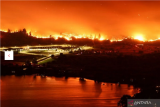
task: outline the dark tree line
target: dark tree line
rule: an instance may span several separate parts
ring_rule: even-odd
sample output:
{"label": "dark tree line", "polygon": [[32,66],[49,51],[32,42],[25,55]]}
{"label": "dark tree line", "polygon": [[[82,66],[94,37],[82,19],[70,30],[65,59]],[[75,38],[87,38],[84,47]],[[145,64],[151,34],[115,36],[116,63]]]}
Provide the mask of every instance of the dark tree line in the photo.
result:
{"label": "dark tree line", "polygon": [[[105,40],[101,41],[97,39],[92,40],[88,38],[83,38],[77,39],[74,37],[71,38],[73,39],[69,41],[64,38],[58,38],[58,40],[56,40],[50,36],[50,38],[37,38],[32,36],[31,32],[27,33],[25,28],[21,30],[20,30],[17,32],[11,32],[10,28],[9,30],[8,28],[8,32],[6,32],[0,31],[1,42],[1,46],[14,46],[31,45],[38,45],[40,44],[45,45],[45,44],[47,45],[52,43],[53,44],[61,44],[65,43],[81,45],[87,45],[85,44],[89,45],[104,44],[109,44],[111,43],[110,40]],[[112,44],[122,45],[127,44],[131,44],[144,43],[141,41],[134,40],[130,38],[126,39],[122,40],[124,41],[116,42],[112,42]],[[153,42],[145,42],[145,44],[153,44],[160,45],[160,41],[157,41]],[[99,38],[101,37],[99,33]]]}

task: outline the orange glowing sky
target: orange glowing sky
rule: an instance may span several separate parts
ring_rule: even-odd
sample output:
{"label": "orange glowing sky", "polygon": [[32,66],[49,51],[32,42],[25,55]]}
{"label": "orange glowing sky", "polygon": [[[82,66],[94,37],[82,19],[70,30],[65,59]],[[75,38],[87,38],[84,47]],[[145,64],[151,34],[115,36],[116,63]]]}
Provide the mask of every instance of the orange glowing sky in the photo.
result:
{"label": "orange glowing sky", "polygon": [[106,38],[111,39],[116,39],[130,36],[134,37],[138,35],[142,35],[144,39],[153,39],[160,38],[160,1],[124,1],[126,2],[118,1],[1,1],[1,29],[6,30],[6,29],[17,30],[25,28],[30,31],[35,35],[45,36],[63,33],[70,33],[92,35],[99,35],[99,33]]}

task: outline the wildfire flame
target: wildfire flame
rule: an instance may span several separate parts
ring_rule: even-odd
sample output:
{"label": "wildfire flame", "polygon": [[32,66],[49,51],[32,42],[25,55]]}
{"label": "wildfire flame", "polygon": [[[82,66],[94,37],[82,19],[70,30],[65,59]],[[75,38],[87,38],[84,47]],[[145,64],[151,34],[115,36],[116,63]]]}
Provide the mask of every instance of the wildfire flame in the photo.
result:
{"label": "wildfire flame", "polygon": [[144,41],[145,40],[143,36],[144,35],[137,35],[133,38],[141,41]]}
{"label": "wildfire flame", "polygon": [[[44,38],[42,39],[50,38],[54,38],[56,40],[59,38],[64,38],[69,41],[72,40],[72,37],[77,38],[75,39],[87,38],[92,40],[97,39],[101,41],[106,40],[109,40],[109,39],[108,39],[107,39],[103,36],[98,37],[100,38],[96,37],[89,35],[82,34],[84,35],[79,35],[73,34],[63,33],[59,35],[48,36],[44,36],[36,35],[35,37],[34,32],[38,32],[36,31],[35,30],[31,36],[38,38]],[[138,34],[133,37],[133,38],[140,41],[147,41],[152,42],[158,40],[160,40],[160,38],[156,39],[152,40],[154,39],[146,40],[143,35],[139,34]],[[110,39],[111,43],[112,42],[115,42],[122,41],[127,38],[122,39],[118,39],[112,38],[114,39]],[[8,30],[0,29],[0,31],[4,32],[8,32]],[[10,33],[18,32],[18,30],[14,30],[16,31],[10,31]],[[29,31],[26,31],[28,35],[30,34],[31,30],[27,30]]]}

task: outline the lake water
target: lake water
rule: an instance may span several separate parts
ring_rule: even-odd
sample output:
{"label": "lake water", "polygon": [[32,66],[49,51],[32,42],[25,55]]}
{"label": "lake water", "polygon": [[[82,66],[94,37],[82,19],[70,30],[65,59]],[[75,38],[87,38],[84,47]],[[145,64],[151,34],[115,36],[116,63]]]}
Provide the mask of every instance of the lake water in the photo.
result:
{"label": "lake water", "polygon": [[86,81],[79,81],[79,78],[70,77],[66,79],[65,77],[57,78],[59,77],[51,77],[41,78],[41,76],[37,76],[36,78],[33,78],[33,75],[29,76],[17,76],[11,75],[13,76],[2,76],[1,79],[1,101],[2,107],[116,107],[117,103],[124,94],[127,94],[132,96],[139,91],[132,86],[128,86],[127,84],[122,84],[119,86],[118,84],[104,83],[96,83],[92,80],[86,79]]}

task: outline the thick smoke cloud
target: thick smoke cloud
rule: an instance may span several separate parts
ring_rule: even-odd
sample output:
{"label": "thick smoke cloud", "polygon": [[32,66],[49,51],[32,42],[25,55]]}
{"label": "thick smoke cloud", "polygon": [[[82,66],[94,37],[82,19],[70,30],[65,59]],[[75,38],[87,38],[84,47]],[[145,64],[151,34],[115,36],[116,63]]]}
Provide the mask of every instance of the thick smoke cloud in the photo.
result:
{"label": "thick smoke cloud", "polygon": [[99,33],[106,38],[113,38],[117,39],[129,36],[134,36],[138,34],[142,35],[147,39],[154,39],[160,37],[160,29],[159,31],[160,23],[160,1],[131,1],[126,2],[118,1],[80,1],[45,1],[1,1],[1,29],[5,29],[18,30],[24,28],[31,30],[33,34],[38,35],[42,35],[46,36],[50,35],[59,34],[63,32],[80,34],[93,35],[98,35]]}

